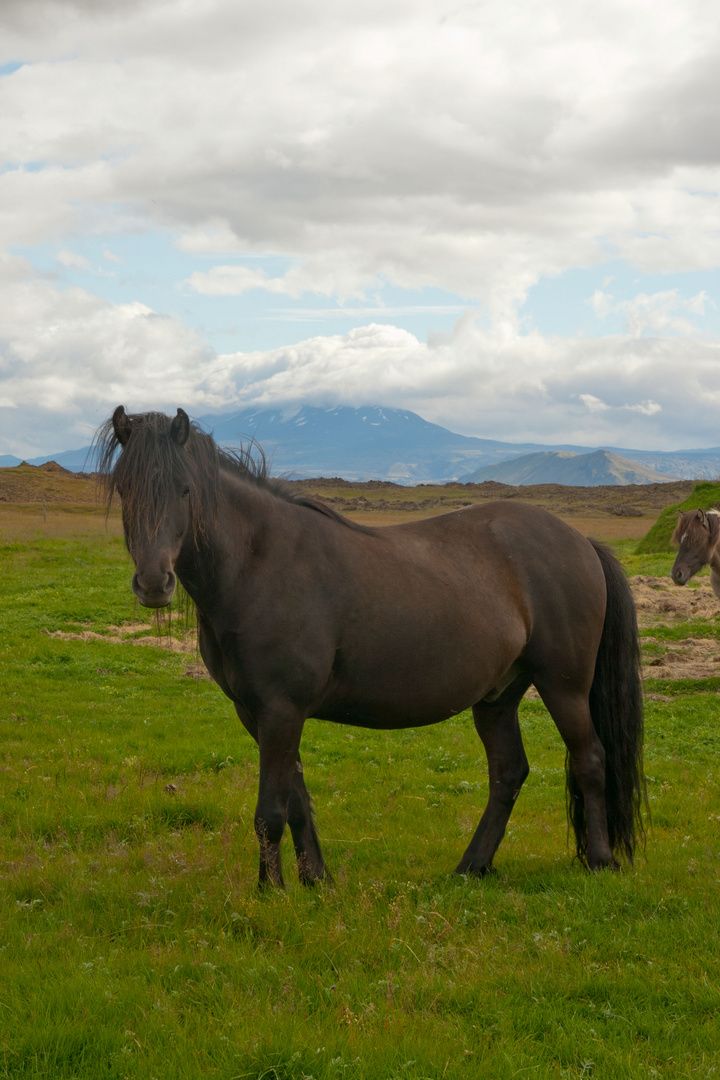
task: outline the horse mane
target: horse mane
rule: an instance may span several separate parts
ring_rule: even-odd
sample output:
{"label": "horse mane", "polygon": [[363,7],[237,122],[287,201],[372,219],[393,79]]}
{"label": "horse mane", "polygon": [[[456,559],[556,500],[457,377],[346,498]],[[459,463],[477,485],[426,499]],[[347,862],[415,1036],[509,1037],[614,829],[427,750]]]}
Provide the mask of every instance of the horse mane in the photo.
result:
{"label": "horse mane", "polygon": [[[720,538],[720,512],[715,507],[705,511],[698,509],[683,512],[679,512],[677,523],[670,542],[679,544],[684,536],[692,543],[699,546],[708,545],[713,548]],[[708,525],[705,529],[704,521]]]}
{"label": "horse mane", "polygon": [[140,528],[154,534],[160,526],[161,512],[173,479],[180,479],[190,487],[191,513],[195,537],[205,534],[217,507],[220,471],[224,471],[256,486],[285,501],[319,513],[350,529],[366,532],[370,531],[367,527],[351,521],[320,501],[292,491],[284,477],[271,477],[266,456],[254,439],[246,446],[230,449],[221,448],[196,421],[191,421],[187,442],[182,448],[170,436],[171,418],[160,412],[126,414],[132,431],[130,437],[119,455],[120,444],[110,417],[96,432],[91,451],[96,475],[108,513],[117,492],[121,495],[124,515],[131,533]]}

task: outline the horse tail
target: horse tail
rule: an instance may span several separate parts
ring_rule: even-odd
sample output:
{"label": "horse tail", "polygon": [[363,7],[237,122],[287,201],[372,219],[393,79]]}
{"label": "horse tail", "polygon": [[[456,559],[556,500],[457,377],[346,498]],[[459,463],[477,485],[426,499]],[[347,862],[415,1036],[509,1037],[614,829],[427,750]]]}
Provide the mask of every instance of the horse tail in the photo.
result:
{"label": "horse tail", "polygon": [[[628,582],[618,561],[606,546],[591,540],[603,568],[607,590],[607,607],[589,700],[592,723],[605,752],[605,790],[610,847],[614,854],[632,864],[636,845],[645,838],[642,810],[648,808],[643,768],[643,694],[640,673],[640,654],[635,606]],[[578,857],[584,862],[587,843],[587,834],[584,799],[566,758],[566,771],[569,820],[575,833]]]}

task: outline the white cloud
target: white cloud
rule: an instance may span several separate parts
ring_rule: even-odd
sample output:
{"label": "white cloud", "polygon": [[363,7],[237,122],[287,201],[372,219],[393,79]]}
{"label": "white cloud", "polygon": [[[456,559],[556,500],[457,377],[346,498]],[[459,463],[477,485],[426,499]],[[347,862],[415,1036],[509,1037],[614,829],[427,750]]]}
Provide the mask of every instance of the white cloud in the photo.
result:
{"label": "white cloud", "polygon": [[680,313],[685,311],[694,316],[703,315],[707,304],[712,303],[704,290],[689,299],[683,299],[676,288],[649,295],[642,293],[636,295],[633,299],[615,302],[612,296],[597,289],[591,298],[590,303],[598,317],[602,319],[613,313],[622,315],[628,331],[636,338],[647,332],[652,334],[675,333],[686,335],[691,335],[698,332],[698,327],[693,321]]}
{"label": "white cloud", "polygon": [[[596,339],[519,334],[517,308],[538,278],[617,257],[651,271],[703,270],[720,264],[720,90],[718,18],[711,0],[600,0],[590,7],[554,0],[459,5],[453,0],[366,0],[329,6],[324,0],[271,0],[254,6],[230,0],[5,0],[0,11],[0,60],[26,60],[22,68],[0,79],[0,246],[44,244],[68,270],[88,268],[74,250],[76,238],[102,236],[105,261],[116,262],[110,234],[171,229],[182,252],[199,257],[181,298],[238,296],[254,288],[286,297],[365,298],[383,282],[412,289],[432,286],[482,304],[485,323],[462,317],[454,334],[422,343],[403,329],[371,325],[273,350],[215,355],[201,335],[139,301],[112,303],[78,288],[64,290],[9,256],[0,268],[0,394],[5,442],[48,438],[48,418],[63,409],[75,418],[67,445],[122,399],[130,408],[187,406],[197,412],[254,403],[315,401],[405,405],[454,428],[504,438],[657,445],[717,440],[720,344],[697,336],[697,320],[712,303],[706,290],[685,301],[675,288],[617,300],[610,275],[590,301],[598,317],[621,316],[627,332]],[[282,272],[229,264],[229,257],[281,256]]]}
{"label": "white cloud", "polygon": [[611,407],[594,395],[585,393],[579,395],[580,400],[582,401],[590,412],[599,412],[607,410]]}
{"label": "white cloud", "polygon": [[[675,422],[695,432],[694,442],[716,438],[716,411],[720,403],[720,344],[682,339],[636,339],[628,335],[595,339],[545,338],[538,334],[520,335],[503,328],[484,330],[470,317],[459,321],[454,334],[433,344],[423,344],[407,332],[391,326],[369,325],[343,335],[311,339],[289,348],[219,357],[217,363],[226,384],[236,386],[236,402],[250,405],[291,404],[311,400],[316,403],[359,405],[371,401],[412,408],[431,419],[464,432],[518,441],[575,442],[587,445],[606,443],[629,446],[666,446],[672,443],[672,432],[660,414],[669,409]],[[685,377],[678,381],[678,361]]]}
{"label": "white cloud", "polygon": [[195,272],[189,278],[187,284],[199,293],[207,295],[226,296],[239,295],[246,291],[258,288],[273,293],[295,296],[300,295],[287,283],[287,276],[280,278],[271,278],[263,271],[257,271],[244,266],[215,266],[208,272]]}
{"label": "white cloud", "polygon": [[629,411],[637,412],[643,415],[650,416],[662,411],[662,406],[658,403],[650,399],[634,405],[626,405],[622,407]]}
{"label": "white cloud", "polygon": [[[0,290],[5,301],[0,325],[0,407],[11,411],[0,421],[0,452],[15,452],[16,446],[28,454],[84,444],[113,402],[137,401],[144,407],[166,407],[179,398],[214,410],[225,403],[224,393],[213,390],[213,356],[206,343],[175,320],[159,316],[142,303],[112,304],[78,288],[60,290],[50,281],[37,277],[22,259],[0,258]],[[51,417],[62,417],[62,425],[48,428]],[[50,430],[60,442],[47,447]]]}
{"label": "white cloud", "polygon": [[62,265],[68,268],[84,270],[87,271],[92,270],[92,265],[87,259],[80,255],[71,251],[64,250],[57,253],[55,257]]}
{"label": "white cloud", "polygon": [[656,447],[715,443],[720,397],[720,342],[687,338],[635,337],[629,334],[590,339],[522,334],[508,321],[482,326],[470,311],[459,319],[454,332],[423,343],[407,331],[391,325],[369,324],[343,334],[315,337],[288,347],[218,355],[177,320],[160,316],[141,303],[112,304],[78,288],[63,289],[33,273],[25,260],[6,258],[0,262],[0,289],[7,300],[0,326],[0,451],[29,455],[88,443],[94,427],[120,402],[133,409],[185,407],[196,415],[254,405],[344,404],[359,405],[373,402],[412,409],[457,431],[509,440]]}
{"label": "white cloud", "polygon": [[[94,231],[126,220],[180,231],[183,250],[282,254],[296,259],[300,268],[261,286],[294,297],[301,290],[358,297],[381,275],[402,287],[441,286],[506,313],[541,275],[604,260],[613,249],[651,270],[717,265],[720,260],[719,150],[708,134],[720,122],[716,23],[706,0],[621,5],[614,0],[570,10],[564,0],[459,6],[449,0],[389,0],[337,5],[330,20],[321,0],[276,0],[254,8],[227,0],[201,4],[139,0],[106,4],[36,3],[3,5],[5,55],[33,61],[0,82],[0,139],[11,170],[0,177],[0,242],[27,243],[72,229]],[[243,281],[220,266],[192,281],[203,290],[240,288]]]}

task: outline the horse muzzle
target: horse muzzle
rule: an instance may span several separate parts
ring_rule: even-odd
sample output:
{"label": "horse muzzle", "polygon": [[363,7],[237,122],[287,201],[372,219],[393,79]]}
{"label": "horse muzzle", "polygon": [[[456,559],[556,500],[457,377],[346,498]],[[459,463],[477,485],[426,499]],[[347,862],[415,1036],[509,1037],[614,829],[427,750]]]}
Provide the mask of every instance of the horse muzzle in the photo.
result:
{"label": "horse muzzle", "polygon": [[173,598],[177,583],[176,574],[171,570],[140,574],[137,570],[133,576],[132,583],[133,591],[142,605],[149,608],[160,608],[169,605]]}
{"label": "horse muzzle", "polygon": [[692,575],[690,573],[686,568],[675,565],[671,571],[671,577],[674,583],[679,586],[684,586]]}

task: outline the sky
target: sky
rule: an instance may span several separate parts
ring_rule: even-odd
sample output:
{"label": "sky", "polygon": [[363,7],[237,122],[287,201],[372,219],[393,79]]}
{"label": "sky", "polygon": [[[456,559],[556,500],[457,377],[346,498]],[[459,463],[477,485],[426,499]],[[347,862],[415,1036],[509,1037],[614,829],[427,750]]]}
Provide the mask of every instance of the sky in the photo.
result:
{"label": "sky", "polygon": [[115,405],[200,415],[254,408],[377,404],[408,409],[463,434],[510,441],[673,449],[720,445],[720,25],[714,0],[481,0],[67,0],[4,0],[0,9],[0,452],[26,457],[84,446]]}

